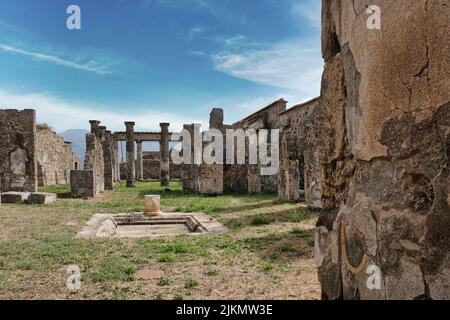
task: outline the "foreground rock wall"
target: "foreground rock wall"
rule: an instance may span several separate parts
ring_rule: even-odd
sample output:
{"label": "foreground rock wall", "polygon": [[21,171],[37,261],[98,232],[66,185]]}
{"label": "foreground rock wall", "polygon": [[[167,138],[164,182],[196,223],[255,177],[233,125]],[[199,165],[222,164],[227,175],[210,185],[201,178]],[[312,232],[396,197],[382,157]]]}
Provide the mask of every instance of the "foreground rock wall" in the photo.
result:
{"label": "foreground rock wall", "polygon": [[0,190],[3,192],[13,191],[36,192],[37,186],[36,144],[36,116],[34,110],[28,110],[0,109]]}
{"label": "foreground rock wall", "polygon": [[[445,0],[382,1],[323,0],[322,40],[323,56],[326,63],[322,81],[321,115],[317,119],[317,127],[310,132],[311,139],[319,139],[323,142],[316,152],[321,174],[322,206],[323,210],[317,226],[315,255],[324,299],[450,299],[450,174],[449,169],[450,147],[450,23],[450,8]],[[382,12],[382,30],[367,29],[367,5],[380,5]]]}

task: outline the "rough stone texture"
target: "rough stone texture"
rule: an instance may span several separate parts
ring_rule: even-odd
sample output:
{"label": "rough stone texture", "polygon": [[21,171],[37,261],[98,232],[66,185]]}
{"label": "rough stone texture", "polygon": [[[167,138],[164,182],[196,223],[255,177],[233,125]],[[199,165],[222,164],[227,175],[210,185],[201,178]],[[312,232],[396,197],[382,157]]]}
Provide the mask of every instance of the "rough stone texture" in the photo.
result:
{"label": "rough stone texture", "polygon": [[31,204],[39,204],[43,205],[50,204],[56,201],[57,199],[57,195],[53,193],[31,193],[28,199],[28,203]]}
{"label": "rough stone texture", "polygon": [[93,170],[71,170],[71,193],[73,198],[90,198],[96,196]]}
{"label": "rough stone texture", "polygon": [[127,164],[127,173],[126,177],[127,183],[127,187],[134,187],[135,185],[135,171],[136,173],[135,164],[135,148],[134,127],[135,123],[133,122],[125,122],[126,130],[126,134],[127,140],[126,144]]}
{"label": "rough stone texture", "polygon": [[[224,193],[224,168],[223,164],[203,164],[198,165],[196,164],[183,164],[182,168],[183,190],[188,191],[192,191],[199,194],[208,195],[219,195]],[[223,132],[228,127],[223,124],[223,110],[215,108],[211,113],[210,118],[210,129],[217,129]],[[200,125],[192,124],[190,125],[185,125],[184,129],[188,130],[191,134],[192,142],[191,140],[192,153],[194,146],[194,127]],[[209,144],[204,142],[203,145],[203,149]]]}
{"label": "rough stone texture", "polygon": [[161,186],[169,186],[170,175],[169,171],[170,167],[170,158],[169,151],[170,153],[169,141],[170,137],[169,130],[170,123],[160,123],[161,130],[160,151],[161,160],[160,163],[160,174]]}
{"label": "rough stone texture", "polygon": [[104,173],[104,186],[105,190],[113,190],[115,182],[114,175],[114,171],[115,165],[114,160],[115,156],[113,140],[110,131],[104,131],[104,140],[101,142],[103,151]]}
{"label": "rough stone texture", "polygon": [[7,192],[1,194],[1,201],[2,203],[15,204],[19,204],[23,203],[27,201],[30,195],[30,192]]}
{"label": "rough stone texture", "polygon": [[101,141],[97,137],[95,133],[86,135],[86,150],[84,166],[84,170],[72,170],[70,174],[71,188],[72,197],[77,198],[85,198],[94,197],[105,190],[105,170],[104,153]]}
{"label": "rough stone texture", "polygon": [[304,191],[308,200],[308,206],[314,208],[318,208],[315,203],[310,200],[316,197],[320,200],[320,194],[314,195],[315,189],[315,184],[311,182],[311,171],[308,175],[308,183],[305,184],[305,158],[309,158],[311,154],[316,148],[316,144],[306,144],[309,129],[312,121],[312,117],[316,115],[319,105],[320,99],[316,98],[309,101],[293,107],[279,114],[280,136],[280,162],[278,186],[278,195],[280,200],[291,201],[298,201],[300,198],[300,193]]}
{"label": "rough stone texture", "polygon": [[[247,192],[251,193],[272,192],[278,192],[278,175],[268,176],[262,176],[261,174],[260,165],[236,165],[225,166],[226,171],[224,175],[226,177],[224,189],[236,192]],[[254,129],[258,132],[261,129],[280,129],[279,114],[286,110],[287,101],[281,99],[276,101],[264,108],[233,124],[232,129]],[[246,143],[248,147],[248,141]]]}
{"label": "rough stone texture", "polygon": [[[160,152],[143,152],[143,179],[145,180],[156,179],[154,180],[160,179]],[[175,165],[171,160],[169,165],[170,177],[172,179],[182,179],[182,165]]]}
{"label": "rough stone texture", "polygon": [[6,109],[7,110],[0,109],[0,188],[1,192],[16,191],[36,192],[37,186],[37,178],[36,147],[35,143],[36,137],[35,110],[20,110]]}
{"label": "rough stone texture", "polygon": [[80,162],[76,155],[73,153],[71,143],[65,142],[63,138],[56,135],[51,129],[44,126],[37,126],[36,139],[37,168],[38,184],[40,186],[49,186],[65,184],[70,184],[70,171],[78,168]]}
{"label": "rough stone texture", "polygon": [[[322,211],[317,227],[315,255],[324,299],[450,299],[450,270],[449,266],[450,238],[450,174],[449,170],[450,146],[450,24],[448,19],[450,8],[444,0],[384,1],[323,0],[322,50],[326,64],[322,82],[321,105],[316,129],[310,135],[315,139],[323,139],[317,156],[321,173]],[[366,5],[379,5],[382,10],[382,30],[371,30],[366,27]],[[381,290],[368,290],[366,269],[370,264],[381,268]]]}

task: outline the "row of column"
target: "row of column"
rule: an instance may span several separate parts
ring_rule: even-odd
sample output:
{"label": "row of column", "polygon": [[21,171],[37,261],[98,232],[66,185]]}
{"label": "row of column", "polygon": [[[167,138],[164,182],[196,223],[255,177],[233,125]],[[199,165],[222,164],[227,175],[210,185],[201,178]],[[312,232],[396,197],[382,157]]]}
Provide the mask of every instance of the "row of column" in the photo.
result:
{"label": "row of column", "polygon": [[[143,180],[143,152],[142,141],[135,139],[134,128],[136,122],[125,122],[126,130],[126,143],[127,165],[127,187],[134,187],[136,183],[136,180]],[[169,186],[169,181],[170,177],[169,173],[170,157],[170,145],[169,147],[170,136],[169,129],[170,123],[161,123],[160,154],[161,158],[160,163],[160,168],[161,186]],[[137,148],[137,161],[135,161],[135,141]]]}

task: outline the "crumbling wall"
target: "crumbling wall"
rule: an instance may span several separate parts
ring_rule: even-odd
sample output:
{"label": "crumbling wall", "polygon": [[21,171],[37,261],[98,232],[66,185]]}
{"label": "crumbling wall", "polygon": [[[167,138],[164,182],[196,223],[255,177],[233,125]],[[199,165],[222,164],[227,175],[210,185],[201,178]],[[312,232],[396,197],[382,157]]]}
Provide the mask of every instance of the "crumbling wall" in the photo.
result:
{"label": "crumbling wall", "polygon": [[[450,9],[443,0],[413,1],[374,1],[324,0],[322,14],[322,40],[323,56],[326,63],[322,81],[321,112],[313,137],[324,139],[318,153],[321,174],[322,212],[316,228],[315,256],[324,299],[450,299],[450,174],[449,169],[450,143],[450,23],[448,19]],[[378,4],[382,11],[382,30],[367,29],[367,5]]]}
{"label": "crumbling wall", "polygon": [[[196,193],[207,195],[216,195],[223,194],[224,190],[224,164],[205,164],[207,163],[198,164],[192,163],[194,164],[183,164],[182,168],[183,190],[188,191],[192,191]],[[225,131],[229,126],[224,125],[223,122],[224,117],[222,109],[214,108],[210,115],[210,129],[216,129],[221,131],[223,135],[225,135]],[[185,125],[184,128],[191,133],[191,149],[192,155],[194,150],[194,135],[196,124],[192,124],[190,125]],[[207,142],[203,142],[203,150],[208,144]],[[224,140],[224,150],[226,143],[224,138]],[[225,158],[225,152],[224,154],[224,160]]]}
{"label": "crumbling wall", "polygon": [[[225,181],[225,189],[235,192],[245,192],[254,193],[271,192],[275,193],[278,192],[278,174],[270,176],[261,176],[261,164],[249,164],[246,161],[246,165],[232,165],[224,167],[227,171],[225,175],[227,178]],[[264,108],[233,124],[232,128],[236,130],[241,129],[245,130],[250,129],[255,129],[257,132],[262,129],[280,129],[279,114],[286,110],[287,101],[281,99],[276,101]]]}
{"label": "crumbling wall", "polygon": [[36,134],[36,149],[38,173],[38,186],[48,186],[66,184],[70,184],[70,170],[75,169],[76,156],[73,153],[71,144],[65,142],[63,138],[56,135],[51,129],[44,126],[38,126]]}
{"label": "crumbling wall", "polygon": [[13,191],[36,192],[37,188],[36,140],[36,131],[35,110],[29,110],[0,109],[0,190],[3,192]]}
{"label": "crumbling wall", "polygon": [[97,138],[95,134],[88,134],[86,137],[86,151],[84,165],[84,170],[71,170],[71,183],[72,197],[79,198],[83,198],[94,197],[105,190],[104,169],[104,153],[101,141]]}
{"label": "crumbling wall", "polygon": [[[291,201],[298,201],[303,192],[307,194],[308,206],[312,208],[318,208],[315,203],[310,201],[312,197],[311,193],[315,193],[314,184],[305,184],[305,157],[309,157],[309,153],[316,149],[316,144],[308,144],[307,141],[308,132],[319,107],[320,98],[316,98],[309,101],[293,107],[279,114],[280,136],[280,162],[278,188],[278,195],[280,200]],[[307,173],[309,178],[311,173]],[[320,201],[320,192],[318,197]]]}

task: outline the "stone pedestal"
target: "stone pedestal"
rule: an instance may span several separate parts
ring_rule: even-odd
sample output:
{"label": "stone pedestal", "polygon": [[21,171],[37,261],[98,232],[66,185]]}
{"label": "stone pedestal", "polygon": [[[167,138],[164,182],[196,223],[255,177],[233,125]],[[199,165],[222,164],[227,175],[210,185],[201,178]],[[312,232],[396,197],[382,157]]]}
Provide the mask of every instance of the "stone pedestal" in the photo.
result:
{"label": "stone pedestal", "polygon": [[145,199],[145,205],[144,214],[147,216],[158,216],[161,214],[160,205],[160,196],[158,195],[146,195],[144,199]]}
{"label": "stone pedestal", "polygon": [[161,186],[169,186],[169,164],[170,166],[169,160],[170,162],[169,153],[169,128],[170,124],[168,123],[162,123],[160,124],[161,130],[160,153],[161,153],[160,172]]}

